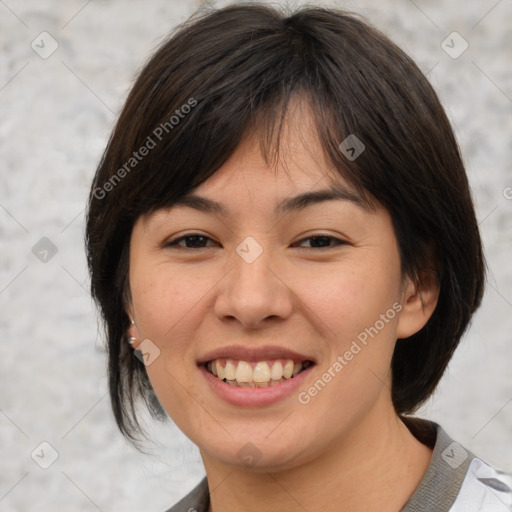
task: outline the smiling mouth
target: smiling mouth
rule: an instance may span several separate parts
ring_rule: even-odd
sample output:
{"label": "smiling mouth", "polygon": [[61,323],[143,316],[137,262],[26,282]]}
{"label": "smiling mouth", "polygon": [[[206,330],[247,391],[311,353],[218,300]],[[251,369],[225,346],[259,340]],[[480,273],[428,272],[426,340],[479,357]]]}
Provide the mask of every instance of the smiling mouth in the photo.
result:
{"label": "smiling mouth", "polygon": [[314,364],[311,360],[299,361],[295,361],[291,359],[280,359],[251,362],[227,358],[219,358],[206,362],[204,366],[206,370],[220,380],[232,386],[238,387],[259,388],[263,388],[277,385],[294,377]]}

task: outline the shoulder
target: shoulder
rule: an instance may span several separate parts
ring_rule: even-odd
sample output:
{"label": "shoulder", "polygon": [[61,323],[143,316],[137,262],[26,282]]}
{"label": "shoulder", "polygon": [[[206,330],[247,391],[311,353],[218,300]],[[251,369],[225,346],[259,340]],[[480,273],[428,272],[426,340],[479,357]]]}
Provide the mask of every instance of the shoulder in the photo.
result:
{"label": "shoulder", "polygon": [[472,459],[462,485],[458,496],[450,512],[504,512],[512,510],[512,475],[494,468],[480,459],[476,457]]}
{"label": "shoulder", "polygon": [[209,507],[209,493],[207,479],[206,476],[193,490],[171,508],[165,512],[207,512]]}
{"label": "shoulder", "polygon": [[512,510],[512,475],[494,468],[476,456],[457,442],[437,423],[419,418],[409,418],[402,418],[410,430],[418,439],[433,448],[433,455],[427,471],[419,485],[401,512],[416,512],[428,510],[434,510],[438,512],[506,512]]}

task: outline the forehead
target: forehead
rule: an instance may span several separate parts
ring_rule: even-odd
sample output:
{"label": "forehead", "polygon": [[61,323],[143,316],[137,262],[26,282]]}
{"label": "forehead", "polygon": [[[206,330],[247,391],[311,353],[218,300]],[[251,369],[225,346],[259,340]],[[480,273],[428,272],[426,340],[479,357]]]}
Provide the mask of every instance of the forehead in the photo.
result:
{"label": "forehead", "polygon": [[222,188],[228,183],[238,179],[244,180],[253,178],[257,181],[264,181],[266,186],[289,188],[299,187],[311,188],[318,182],[338,181],[340,174],[327,159],[317,134],[317,129],[314,115],[307,101],[295,95],[290,101],[281,124],[273,124],[278,122],[276,118],[261,119],[253,129],[248,131],[239,146],[219,170],[205,182],[199,186],[196,190]]}
{"label": "forehead", "polygon": [[176,200],[167,212],[185,208],[222,217],[233,217],[237,214],[260,211],[265,214],[278,217],[303,210],[309,206],[330,201],[344,201],[368,211],[373,210],[372,204],[354,190],[338,172],[330,167],[322,167],[322,163],[312,155],[303,151],[294,152],[291,159],[284,157],[280,165],[272,167],[267,164],[260,153],[258,141],[253,140],[237,149],[230,159],[211,177],[198,187]]}
{"label": "forehead", "polygon": [[265,128],[248,131],[242,142],[220,168],[206,180],[185,195],[174,201],[167,211],[189,207],[202,212],[228,217],[240,212],[254,211],[277,216],[302,209],[310,205],[328,200],[345,200],[367,210],[373,210],[375,205],[369,197],[361,193],[344,178],[343,173],[327,159],[318,137],[313,115],[308,103],[296,98],[291,101],[279,130],[279,138],[277,143],[262,146],[262,141],[268,133]]}
{"label": "forehead", "polygon": [[[265,127],[262,131],[252,130],[225,163],[209,178],[194,189],[196,194],[220,197],[235,189],[246,189],[251,197],[261,196],[278,198],[304,192],[335,187],[361,199],[361,203],[368,202],[368,198],[363,198],[344,177],[342,172],[329,161],[319,140],[312,112],[307,103],[295,99],[291,102],[279,131],[279,139],[270,143],[265,138],[267,134]],[[266,141],[262,147],[262,140]]]}

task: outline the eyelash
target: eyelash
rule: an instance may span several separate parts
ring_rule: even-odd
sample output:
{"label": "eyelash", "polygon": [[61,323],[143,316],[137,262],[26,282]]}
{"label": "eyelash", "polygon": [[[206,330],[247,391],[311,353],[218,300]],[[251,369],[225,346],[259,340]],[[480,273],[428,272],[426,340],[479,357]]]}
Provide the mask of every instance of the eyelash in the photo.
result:
{"label": "eyelash", "polygon": [[[197,233],[193,233],[191,234],[185,235],[169,241],[164,244],[165,247],[175,247],[181,249],[188,249],[195,250],[206,249],[209,247],[202,247],[196,248],[180,246],[179,243],[183,240],[191,238],[202,238],[208,240],[212,240],[211,238],[201,234]],[[333,240],[338,243],[335,245],[324,247],[301,247],[307,249],[330,249],[340,245],[345,245],[348,243],[333,236],[327,235],[319,234],[308,237],[302,239],[297,242],[298,243],[304,242],[306,240],[310,240],[323,238]]]}

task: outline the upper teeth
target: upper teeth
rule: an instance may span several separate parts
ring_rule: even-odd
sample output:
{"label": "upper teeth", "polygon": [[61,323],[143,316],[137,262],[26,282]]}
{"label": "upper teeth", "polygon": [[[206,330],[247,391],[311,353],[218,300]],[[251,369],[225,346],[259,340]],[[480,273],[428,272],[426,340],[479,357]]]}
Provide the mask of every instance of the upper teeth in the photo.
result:
{"label": "upper teeth", "polygon": [[207,369],[221,380],[234,381],[239,384],[242,383],[270,383],[290,378],[296,375],[304,368],[308,365],[308,361],[295,363],[292,359],[282,360],[251,362],[222,358],[211,361],[207,365]]}

